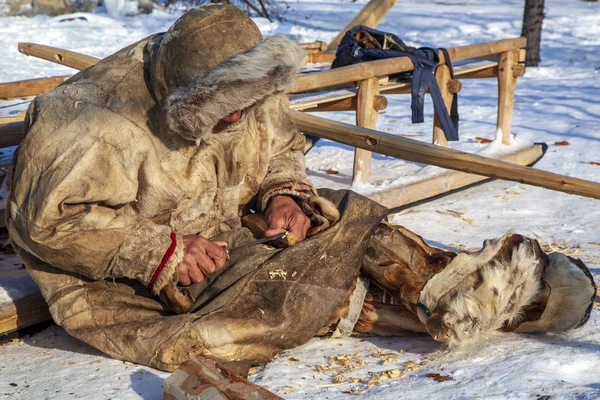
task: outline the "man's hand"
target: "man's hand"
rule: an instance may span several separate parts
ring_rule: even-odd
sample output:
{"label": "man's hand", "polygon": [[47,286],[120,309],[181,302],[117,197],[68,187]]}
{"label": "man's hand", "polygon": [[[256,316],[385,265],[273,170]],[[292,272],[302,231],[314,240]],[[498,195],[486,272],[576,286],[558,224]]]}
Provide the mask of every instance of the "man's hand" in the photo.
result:
{"label": "man's hand", "polygon": [[183,236],[184,252],[184,256],[178,267],[179,279],[179,284],[186,286],[195,283],[201,282],[206,277],[221,269],[226,265],[227,257],[225,250],[220,246],[227,246],[227,242],[212,242],[201,236],[193,235]]}
{"label": "man's hand", "polygon": [[307,232],[311,225],[310,219],[304,214],[300,208],[292,198],[287,196],[275,196],[270,201],[265,214],[266,214],[268,228],[265,233],[265,237],[276,235],[284,230],[292,232],[296,241],[299,242],[305,239]]}

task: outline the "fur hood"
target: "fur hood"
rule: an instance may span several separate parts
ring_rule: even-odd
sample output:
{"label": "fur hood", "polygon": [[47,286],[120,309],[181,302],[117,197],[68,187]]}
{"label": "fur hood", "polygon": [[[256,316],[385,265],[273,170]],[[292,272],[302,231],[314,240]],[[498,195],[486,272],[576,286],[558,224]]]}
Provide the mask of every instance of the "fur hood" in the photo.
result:
{"label": "fur hood", "polygon": [[174,90],[166,99],[164,105],[167,125],[172,132],[176,132],[187,139],[199,143],[203,136],[211,133],[216,124],[224,117],[236,111],[246,110],[263,101],[270,96],[282,93],[291,87],[302,62],[304,51],[293,42],[283,36],[274,36],[260,42],[243,52],[228,58],[204,73],[187,85]]}
{"label": "fur hood", "polygon": [[553,331],[558,332],[579,327],[586,323],[589,318],[593,303],[596,296],[596,287],[592,276],[589,271],[581,261],[557,252],[552,252],[549,256],[549,264],[544,271],[542,278],[550,291],[546,308],[539,319],[522,323],[515,332],[538,332]]}
{"label": "fur hood", "polygon": [[446,342],[453,347],[459,347],[486,339],[507,324],[518,322],[521,317],[521,309],[536,300],[541,287],[541,276],[548,261],[537,242],[509,232],[498,240],[486,240],[482,249],[474,254],[461,253],[442,271],[429,280],[422,290],[419,301],[424,307],[418,309],[418,316],[435,340]]}

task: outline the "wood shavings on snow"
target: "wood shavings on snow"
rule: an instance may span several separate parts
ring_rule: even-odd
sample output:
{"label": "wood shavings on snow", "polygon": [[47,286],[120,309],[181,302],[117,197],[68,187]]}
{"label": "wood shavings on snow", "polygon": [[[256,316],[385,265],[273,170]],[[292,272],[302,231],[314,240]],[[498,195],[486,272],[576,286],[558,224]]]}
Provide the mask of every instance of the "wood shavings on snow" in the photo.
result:
{"label": "wood shavings on snow", "polygon": [[566,239],[552,239],[549,241],[544,240],[541,236],[534,232],[533,234],[539,242],[540,246],[544,252],[548,253],[555,252],[559,252],[563,253],[568,256],[580,256],[587,251],[579,245],[581,244],[570,241]]}
{"label": "wood shavings on snow", "polygon": [[458,218],[466,222],[470,225],[473,223],[473,219],[467,218],[463,216],[464,212],[460,212],[452,210],[437,210],[436,212],[439,214],[452,216],[453,217]]}

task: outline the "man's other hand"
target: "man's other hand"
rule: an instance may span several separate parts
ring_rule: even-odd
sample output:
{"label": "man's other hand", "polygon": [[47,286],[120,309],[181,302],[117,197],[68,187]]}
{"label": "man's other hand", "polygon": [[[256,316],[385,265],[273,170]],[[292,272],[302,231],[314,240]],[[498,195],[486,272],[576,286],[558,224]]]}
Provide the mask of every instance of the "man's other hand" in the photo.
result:
{"label": "man's other hand", "polygon": [[265,214],[266,214],[268,228],[265,233],[265,237],[272,236],[280,233],[285,230],[292,232],[297,243],[304,240],[311,225],[310,219],[304,214],[300,208],[292,198],[287,196],[282,195],[280,196],[275,196],[270,200]]}
{"label": "man's other hand", "polygon": [[221,269],[225,266],[227,259],[226,251],[221,246],[227,246],[227,242],[212,242],[201,236],[193,235],[188,235],[183,237],[184,251],[184,256],[178,267],[179,280],[179,284],[185,286],[200,282],[206,277]]}

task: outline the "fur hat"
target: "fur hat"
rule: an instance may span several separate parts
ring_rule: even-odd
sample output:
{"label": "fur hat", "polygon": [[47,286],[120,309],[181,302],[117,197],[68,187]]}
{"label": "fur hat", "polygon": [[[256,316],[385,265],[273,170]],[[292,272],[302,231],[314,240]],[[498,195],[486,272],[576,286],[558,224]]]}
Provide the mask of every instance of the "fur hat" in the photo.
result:
{"label": "fur hat", "polygon": [[462,346],[483,340],[492,335],[505,325],[519,319],[521,308],[535,301],[540,290],[542,273],[547,263],[547,258],[541,250],[537,241],[508,233],[499,239],[485,241],[482,249],[474,253],[462,253],[457,255],[444,270],[432,277],[423,288],[417,305],[419,318],[426,326],[427,330],[435,340],[446,342],[453,347]]}
{"label": "fur hat", "polygon": [[524,322],[517,327],[516,332],[538,332],[549,331],[558,332],[579,327],[585,324],[589,318],[596,293],[596,287],[592,275],[581,260],[572,258],[557,252],[549,254],[549,263],[544,272],[542,278],[549,290],[549,297],[541,317],[537,320]]}
{"label": "fur hat", "polygon": [[269,96],[282,93],[291,86],[304,58],[304,51],[292,41],[282,36],[270,37],[263,41],[260,32],[252,20],[236,7],[222,4],[208,4],[185,13],[164,35],[156,38],[148,45],[152,60],[150,74],[151,87],[157,100],[163,103],[165,121],[169,129],[189,140],[199,143],[203,136],[211,133],[216,124],[224,117],[236,111],[242,111],[262,102]]}

